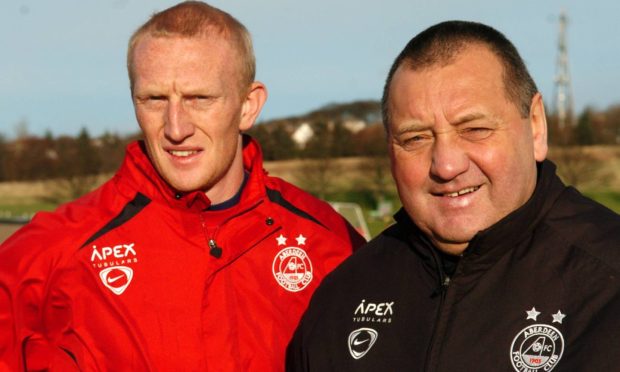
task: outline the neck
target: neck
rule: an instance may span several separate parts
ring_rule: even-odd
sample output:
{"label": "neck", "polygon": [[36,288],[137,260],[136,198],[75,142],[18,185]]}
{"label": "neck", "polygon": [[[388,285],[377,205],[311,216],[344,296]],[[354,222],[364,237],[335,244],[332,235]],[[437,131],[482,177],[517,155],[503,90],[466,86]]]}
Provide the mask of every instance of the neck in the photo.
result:
{"label": "neck", "polygon": [[233,160],[226,173],[217,183],[204,192],[212,204],[218,204],[226,201],[233,197],[237,193],[243,182],[244,178],[243,155],[242,156],[241,146],[239,146],[238,152]]}

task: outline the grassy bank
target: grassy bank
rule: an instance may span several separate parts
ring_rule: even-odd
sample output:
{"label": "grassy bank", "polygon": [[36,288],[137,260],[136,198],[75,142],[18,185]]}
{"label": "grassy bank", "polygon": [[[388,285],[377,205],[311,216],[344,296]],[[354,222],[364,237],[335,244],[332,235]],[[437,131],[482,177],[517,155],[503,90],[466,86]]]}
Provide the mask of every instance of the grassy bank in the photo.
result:
{"label": "grassy bank", "polygon": [[616,212],[620,214],[620,191],[604,190],[606,191],[584,191],[583,194],[596,201],[606,206]]}
{"label": "grassy bank", "polygon": [[[362,207],[372,236],[376,235],[392,222],[390,215],[400,207],[395,188],[389,172],[389,164],[386,159],[374,158],[346,158],[322,161],[298,160],[267,162],[264,166],[270,174],[287,180],[325,200],[357,203]],[[620,146],[611,147],[595,146],[594,147],[570,149],[552,149],[550,157],[558,166],[558,171],[566,183],[574,185],[587,196],[620,213]],[[71,194],[63,195],[75,184],[56,180],[52,181],[20,182],[0,183],[0,219],[18,216],[30,215],[40,210],[53,210],[60,202],[72,199]],[[377,217],[378,199],[392,203],[391,212],[385,213],[383,217]],[[91,184],[93,188],[110,175],[100,177]]]}

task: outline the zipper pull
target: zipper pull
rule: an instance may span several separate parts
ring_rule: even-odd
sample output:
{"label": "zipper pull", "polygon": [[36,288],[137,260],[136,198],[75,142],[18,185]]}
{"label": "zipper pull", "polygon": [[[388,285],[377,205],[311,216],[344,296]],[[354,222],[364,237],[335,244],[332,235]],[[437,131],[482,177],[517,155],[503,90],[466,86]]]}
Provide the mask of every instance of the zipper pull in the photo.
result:
{"label": "zipper pull", "polygon": [[450,284],[450,277],[446,276],[445,277],[443,281],[440,286],[437,286],[433,292],[431,294],[431,298],[434,298],[444,293],[448,288]]}
{"label": "zipper pull", "polygon": [[442,286],[445,288],[443,289],[447,289],[447,288],[450,284],[450,277],[446,275],[445,279],[444,280]]}
{"label": "zipper pull", "polygon": [[439,286],[432,292],[431,297],[432,298],[434,298],[445,292],[448,288],[451,280],[449,276],[445,276],[445,277],[441,285]]}
{"label": "zipper pull", "polygon": [[214,239],[210,239],[208,242],[210,249],[209,253],[214,257],[216,258],[220,258],[222,254],[222,248],[220,248],[217,244]]}

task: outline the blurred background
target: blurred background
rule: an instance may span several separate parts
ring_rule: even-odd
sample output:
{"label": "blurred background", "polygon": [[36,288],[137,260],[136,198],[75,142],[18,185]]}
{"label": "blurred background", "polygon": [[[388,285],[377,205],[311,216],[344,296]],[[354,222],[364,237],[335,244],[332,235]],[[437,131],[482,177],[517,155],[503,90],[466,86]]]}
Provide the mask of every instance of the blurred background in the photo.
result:
{"label": "blurred background", "polygon": [[[466,2],[447,0],[432,5],[420,0],[388,0],[363,5],[351,0],[299,2],[280,0],[218,0],[209,3],[230,13],[247,26],[253,36],[257,58],[257,78],[267,85],[270,97],[252,133],[262,144],[270,173],[289,180],[344,209],[343,203],[354,203],[353,219],[362,214],[372,236],[388,225],[399,204],[389,172],[378,102],[387,72],[394,58],[412,36],[433,24],[450,18],[484,22],[503,32],[517,46],[544,97],[549,117],[551,156],[565,181],[616,211],[620,211],[620,73],[620,32],[616,29],[620,3],[611,1],[522,1],[515,3],[482,0]],[[89,191],[111,176],[120,163],[127,143],[139,137],[130,99],[125,62],[126,44],[131,33],[153,13],[177,3],[163,0],[57,0],[49,3],[39,0],[18,0],[0,3],[0,194],[0,241],[39,210],[50,210]]]}

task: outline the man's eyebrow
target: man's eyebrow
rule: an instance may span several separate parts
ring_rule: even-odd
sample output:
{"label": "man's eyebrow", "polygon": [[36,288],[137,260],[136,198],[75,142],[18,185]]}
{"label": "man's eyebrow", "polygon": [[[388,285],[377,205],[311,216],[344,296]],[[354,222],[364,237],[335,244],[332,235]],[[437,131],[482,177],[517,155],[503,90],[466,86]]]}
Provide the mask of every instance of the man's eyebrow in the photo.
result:
{"label": "man's eyebrow", "polygon": [[417,132],[426,130],[430,128],[430,125],[425,124],[419,121],[413,121],[400,125],[394,133],[395,135],[399,135],[412,132]]}
{"label": "man's eyebrow", "polygon": [[464,123],[476,120],[485,118],[488,117],[484,114],[479,112],[472,112],[474,113],[469,113],[459,117],[453,122],[452,121],[451,125],[457,125],[464,124]]}

